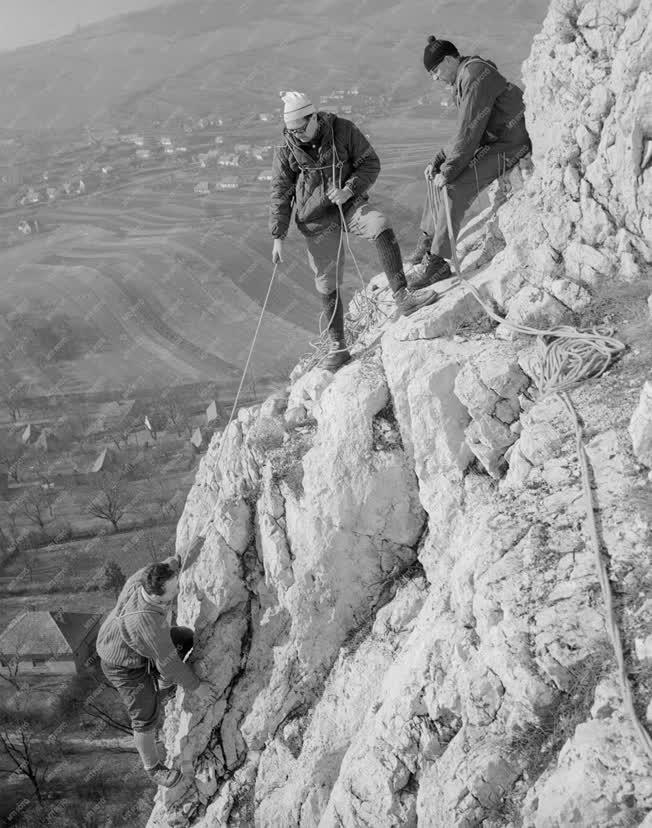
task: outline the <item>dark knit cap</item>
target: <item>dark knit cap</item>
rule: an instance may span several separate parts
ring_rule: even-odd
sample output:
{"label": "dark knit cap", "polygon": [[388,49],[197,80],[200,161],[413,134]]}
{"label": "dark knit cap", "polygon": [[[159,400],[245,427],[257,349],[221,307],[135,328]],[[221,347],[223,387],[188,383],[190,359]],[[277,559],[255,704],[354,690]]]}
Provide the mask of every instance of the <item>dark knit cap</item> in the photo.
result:
{"label": "dark knit cap", "polygon": [[429,72],[436,68],[446,56],[451,55],[458,56],[459,52],[452,42],[444,40],[439,40],[433,35],[429,35],[427,46],[425,47],[423,60],[425,68]]}

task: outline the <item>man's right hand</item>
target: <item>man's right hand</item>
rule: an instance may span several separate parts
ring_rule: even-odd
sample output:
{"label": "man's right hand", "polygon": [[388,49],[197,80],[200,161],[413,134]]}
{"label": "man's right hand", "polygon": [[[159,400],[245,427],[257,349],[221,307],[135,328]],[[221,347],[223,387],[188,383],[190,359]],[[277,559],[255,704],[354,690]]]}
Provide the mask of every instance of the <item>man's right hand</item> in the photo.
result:
{"label": "man's right hand", "polygon": [[206,681],[202,681],[199,685],[194,692],[201,701],[209,701],[216,695],[216,691],[212,684]]}
{"label": "man's right hand", "polygon": [[275,264],[283,261],[282,255],[283,247],[283,241],[278,238],[274,240],[273,246],[272,257],[272,262]]}
{"label": "man's right hand", "polygon": [[432,179],[439,173],[446,158],[445,151],[441,150],[435,155],[433,160],[428,164],[424,171],[427,178]]}

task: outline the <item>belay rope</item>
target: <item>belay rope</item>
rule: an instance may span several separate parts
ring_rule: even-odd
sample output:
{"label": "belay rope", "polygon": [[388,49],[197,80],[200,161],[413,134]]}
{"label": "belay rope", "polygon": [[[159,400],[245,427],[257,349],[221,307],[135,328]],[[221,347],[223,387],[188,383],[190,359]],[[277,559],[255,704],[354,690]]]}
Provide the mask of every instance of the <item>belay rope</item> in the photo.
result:
{"label": "belay rope", "polygon": [[[568,392],[587,379],[599,377],[625,349],[625,345],[613,337],[613,329],[579,330],[569,326],[559,326],[544,330],[514,323],[498,315],[485,302],[476,288],[462,276],[456,250],[448,193],[443,191],[440,199],[444,204],[453,263],[456,276],[453,285],[460,284],[469,291],[491,318],[517,332],[537,337],[540,362],[539,374],[536,380],[542,398],[552,395],[558,396],[565,408],[573,424],[587,518],[589,536],[605,608],[605,622],[614,653],[623,702],[636,736],[647,756],[652,760],[652,738],[636,713],[626,667],[621,636],[616,617],[611,586],[595,517],[589,469],[589,461],[583,439],[582,425]],[[429,204],[434,222],[438,193],[434,182],[426,177]]]}
{"label": "belay rope", "polygon": [[[340,295],[340,260],[344,239],[349,253],[353,261],[361,286],[360,292],[354,296],[344,321],[348,323],[348,332],[353,343],[375,324],[384,320],[388,317],[380,308],[375,299],[369,296],[361,271],[350,244],[348,228],[342,205],[338,205],[340,221],[338,250],[336,261],[336,300],[334,309],[325,327],[322,326],[323,312],[320,316],[319,329],[319,338],[309,343],[315,351],[305,360],[303,368],[306,372],[317,365],[327,353],[337,353],[345,349],[333,349],[329,347],[330,340],[328,332],[334,320]],[[331,174],[333,187],[338,180],[338,188],[342,190],[342,164],[337,155],[333,131],[331,138]]]}

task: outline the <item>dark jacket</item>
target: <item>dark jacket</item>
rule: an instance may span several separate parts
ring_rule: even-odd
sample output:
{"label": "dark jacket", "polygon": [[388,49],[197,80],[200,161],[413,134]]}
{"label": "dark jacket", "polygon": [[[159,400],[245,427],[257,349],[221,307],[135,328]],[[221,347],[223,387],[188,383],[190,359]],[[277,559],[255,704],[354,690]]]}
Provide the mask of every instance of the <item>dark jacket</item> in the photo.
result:
{"label": "dark jacket", "polygon": [[454,86],[454,99],[459,111],[456,135],[445,150],[446,159],[441,168],[441,172],[447,182],[454,181],[468,165],[479,146],[498,142],[512,144],[528,143],[529,139],[525,125],[523,94],[519,87],[507,81],[497,69],[493,62],[476,56],[461,58]]}
{"label": "dark jacket", "polygon": [[335,186],[350,187],[355,197],[364,198],[380,173],[380,161],[372,146],[355,124],[332,113],[318,112],[320,128],[317,159],[313,158],[287,131],[283,132],[284,144],[276,149],[273,164],[269,228],[274,238],[284,238],[288,231],[293,204],[296,204],[296,224],[304,235],[316,235],[331,226],[339,227],[340,215],[337,206],[332,204],[326,194],[333,181],[333,142],[335,150]]}

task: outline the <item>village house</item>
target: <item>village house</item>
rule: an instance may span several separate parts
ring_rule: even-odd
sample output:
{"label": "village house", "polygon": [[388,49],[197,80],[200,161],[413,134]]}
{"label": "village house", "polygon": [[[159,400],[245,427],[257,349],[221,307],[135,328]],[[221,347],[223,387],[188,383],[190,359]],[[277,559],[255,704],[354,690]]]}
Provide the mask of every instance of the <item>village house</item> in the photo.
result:
{"label": "village house", "polygon": [[264,170],[259,173],[257,177],[257,181],[271,181],[273,177],[272,170],[271,169],[267,170]]}
{"label": "village house", "polygon": [[0,635],[0,674],[7,677],[25,674],[47,674],[63,675],[83,672],[95,651],[95,643],[102,618],[101,613],[81,613],[56,611],[26,611],[15,617]]}
{"label": "village house", "polygon": [[190,438],[190,442],[195,452],[199,453],[206,448],[206,438],[202,431],[201,427],[197,427],[193,432]]}
{"label": "village house", "polygon": [[239,166],[240,159],[238,154],[227,154],[221,155],[218,159],[218,164],[222,166]]}
{"label": "village house", "polygon": [[209,194],[209,185],[208,181],[201,181],[196,184],[194,188],[194,192],[198,194]]}
{"label": "village house", "polygon": [[23,444],[27,445],[35,443],[37,441],[40,434],[40,429],[31,423],[26,426],[21,435],[21,439]]}
{"label": "village house", "polygon": [[217,402],[213,400],[206,409],[205,415],[206,419],[206,424],[210,425],[218,420],[220,412]]}
{"label": "village house", "polygon": [[236,176],[226,176],[216,182],[216,187],[221,190],[230,189],[237,189],[240,184],[240,179]]}
{"label": "village house", "polygon": [[100,453],[94,462],[90,469],[90,473],[95,474],[103,472],[117,470],[120,465],[119,459],[115,452],[106,446]]}
{"label": "village house", "polygon": [[18,229],[22,234],[28,235],[34,233],[39,232],[39,224],[38,219],[22,219],[18,224]]}
{"label": "village house", "polygon": [[171,147],[173,142],[172,143],[172,139],[168,136],[163,136],[159,139],[160,141],[160,145],[164,147]]}
{"label": "village house", "polygon": [[216,145],[220,145],[224,143],[224,138],[221,136],[216,136],[214,140],[214,142]]}
{"label": "village house", "polygon": [[138,149],[135,154],[138,159],[145,160],[151,158],[151,151],[148,149]]}

